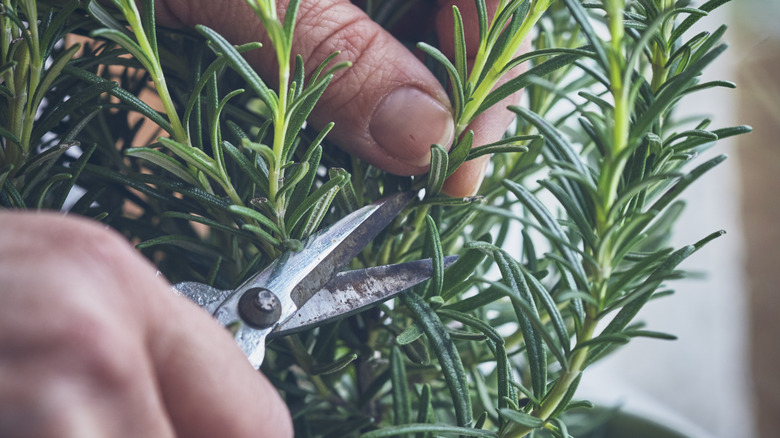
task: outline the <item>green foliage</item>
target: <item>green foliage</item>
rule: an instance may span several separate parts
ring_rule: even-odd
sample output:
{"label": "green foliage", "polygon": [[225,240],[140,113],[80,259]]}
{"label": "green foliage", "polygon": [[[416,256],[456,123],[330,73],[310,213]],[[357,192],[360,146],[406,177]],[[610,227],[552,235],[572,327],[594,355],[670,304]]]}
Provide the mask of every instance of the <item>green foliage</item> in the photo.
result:
{"label": "green foliage", "polygon": [[[569,436],[561,415],[584,403],[572,400],[586,367],[634,337],[674,338],[639,326],[635,315],[648,300],[665,294],[667,282],[684,276],[678,266],[721,231],[677,250],[668,245],[668,235],[683,208],[681,193],[726,157],[692,165],[698,153],[720,139],[749,132],[746,126],[711,129],[709,120],[678,122],[674,111],[680,100],[707,88],[735,86],[725,81],[700,82],[700,73],[722,53],[724,28],[690,36],[693,23],[727,1],[713,0],[694,8],[686,1],[501,0],[495,17],[488,17],[484,0],[477,0],[478,46],[466,47],[467,25],[454,8],[454,58],[449,60],[432,40],[418,44],[447,80],[456,130],[455,145],[431,145],[432,166],[427,176],[396,177],[337,151],[325,137],[333,125],[316,132],[304,123],[342,63],[331,65],[335,54],[310,71],[292,47],[298,1],[291,1],[282,19],[271,0],[247,0],[267,30],[272,47],[233,46],[212,29],[166,30],[156,25],[151,1],[77,2],[2,0],[0,23],[0,204],[5,208],[53,209],[93,217],[121,231],[172,281],[194,280],[231,288],[324,225],[383,196],[412,188],[425,189],[425,196],[417,200],[353,262],[355,268],[428,257],[434,260],[434,278],[388,305],[271,342],[263,368],[291,406],[298,436],[440,436],[513,437],[544,429],[555,436]],[[503,140],[477,145],[468,125],[482,112],[523,88],[526,102],[511,109],[518,119]],[[491,165],[478,197],[454,199],[440,193],[445,180],[466,161],[491,154]],[[280,81],[269,87],[241,55],[250,50],[274,50]],[[366,9],[381,23],[395,24],[414,2],[366,1]],[[443,256],[460,253],[460,260],[444,270]],[[66,35],[91,36],[80,44],[71,44]],[[527,38],[534,44],[530,53],[518,53]],[[527,69],[498,85],[518,65]],[[149,82],[163,109],[150,101]],[[508,230],[515,222],[523,229],[518,237]]]}

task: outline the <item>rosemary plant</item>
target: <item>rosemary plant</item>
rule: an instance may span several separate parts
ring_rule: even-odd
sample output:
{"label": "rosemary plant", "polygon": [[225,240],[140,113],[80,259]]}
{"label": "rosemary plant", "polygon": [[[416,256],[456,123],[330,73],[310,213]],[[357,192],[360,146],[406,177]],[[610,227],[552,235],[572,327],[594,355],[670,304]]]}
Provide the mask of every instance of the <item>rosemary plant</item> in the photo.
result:
{"label": "rosemary plant", "polygon": [[[590,403],[574,399],[584,369],[634,337],[674,338],[645,328],[634,318],[648,300],[669,294],[666,283],[686,275],[677,268],[687,257],[724,232],[692,237],[692,245],[672,249],[666,240],[684,205],[679,196],[692,183],[725,159],[723,155],[698,164],[696,157],[717,140],[750,131],[746,126],[710,129],[710,120],[677,120],[674,109],[687,95],[714,87],[735,87],[728,81],[700,82],[698,75],[724,51],[724,27],[691,35],[689,30],[696,21],[729,0],[711,0],[697,6],[686,0],[500,0],[495,15],[489,18],[484,0],[476,0],[480,43],[467,54],[463,18],[455,7],[454,59],[448,59],[432,40],[418,44],[448,84],[456,130],[454,145],[432,145],[430,173],[411,178],[389,175],[326,144],[331,125],[315,132],[304,123],[336,71],[349,63],[330,64],[336,54],[311,70],[291,47],[299,1],[291,0],[283,18],[272,1],[247,0],[267,31],[271,47],[233,46],[213,30],[202,26],[195,31],[167,30],[156,26],[152,0],[103,2],[3,0],[0,18],[0,203],[5,208],[55,209],[96,218],[124,233],[171,281],[194,280],[232,288],[286,250],[295,250],[307,235],[363,205],[400,190],[426,190],[354,263],[356,268],[432,256],[434,277],[392,303],[270,343],[263,369],[289,403],[298,436],[412,436],[456,435],[481,437],[570,436],[565,413]],[[526,103],[512,108],[518,119],[502,141],[481,146],[467,129],[476,116],[521,89]],[[451,198],[439,193],[445,179],[465,161],[491,153],[492,164],[477,198]],[[273,50],[278,64],[278,83],[268,86],[241,56],[249,50]],[[374,0],[364,5],[379,21],[408,6],[410,2]],[[163,108],[159,111],[146,99],[149,81]],[[520,64],[528,70],[498,86],[499,80]],[[443,269],[443,255],[460,254],[453,267]],[[150,141],[142,133],[141,126],[153,124],[157,132]],[[522,41],[533,41],[533,51],[517,55]],[[89,37],[73,45],[71,35]]]}

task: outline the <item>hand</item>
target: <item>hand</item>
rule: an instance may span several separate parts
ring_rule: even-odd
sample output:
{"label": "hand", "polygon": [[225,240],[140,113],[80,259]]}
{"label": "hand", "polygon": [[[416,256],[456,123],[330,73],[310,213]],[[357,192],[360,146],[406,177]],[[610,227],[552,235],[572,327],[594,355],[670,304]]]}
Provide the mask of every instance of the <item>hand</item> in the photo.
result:
{"label": "hand", "polygon": [[0,393],[0,437],[219,437],[277,437],[292,436],[289,414],[274,388],[250,365],[229,334],[206,313],[183,297],[176,296],[148,263],[120,236],[95,223],[54,214],[0,212]]}
{"label": "hand", "polygon": [[[419,59],[348,0],[302,0],[295,31],[293,53],[302,55],[309,72],[334,51],[342,51],[336,61],[351,60],[354,66],[338,73],[315,109],[310,120],[316,128],[332,121],[336,124],[329,136],[346,151],[386,171],[401,175],[417,175],[427,172],[430,164],[430,144],[437,143],[448,148],[452,143],[454,132],[451,109],[446,92]],[[235,44],[260,40],[266,47],[270,44],[259,20],[243,0],[228,0],[217,2],[209,0],[157,0],[157,15],[159,23],[171,26],[192,26],[203,24],[216,30]],[[454,57],[452,4],[458,5],[464,18],[469,53],[473,54],[478,42],[476,10],[473,0],[439,0],[432,9],[427,2],[420,2],[414,13],[415,23],[421,22],[434,26],[446,55]],[[515,116],[504,108],[517,100],[515,96],[497,105],[477,118],[469,128],[475,132],[474,145],[488,144],[501,138]],[[444,192],[453,196],[466,196],[476,194],[490,158],[485,156],[466,163],[445,182]],[[275,56],[272,50],[262,48],[247,54],[249,61],[264,77],[273,78],[276,70]],[[487,0],[488,14],[494,13],[499,0]],[[281,10],[286,7],[287,0],[278,1]]]}

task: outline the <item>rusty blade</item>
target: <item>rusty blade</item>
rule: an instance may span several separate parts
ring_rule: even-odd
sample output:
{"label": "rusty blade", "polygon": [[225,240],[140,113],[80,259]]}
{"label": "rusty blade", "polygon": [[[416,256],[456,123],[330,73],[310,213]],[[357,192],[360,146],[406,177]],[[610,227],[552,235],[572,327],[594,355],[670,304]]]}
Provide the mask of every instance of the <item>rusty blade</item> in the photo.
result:
{"label": "rusty blade", "polygon": [[[354,212],[330,227],[313,236],[304,243],[304,249],[296,253],[289,253],[280,265],[284,270],[294,269],[299,270],[302,276],[290,293],[291,299],[299,309],[316,293],[328,283],[340,272],[383,230],[395,219],[406,205],[416,196],[416,192],[402,192],[390,196]],[[273,288],[268,288],[275,292]]]}
{"label": "rusty blade", "polygon": [[295,314],[312,296],[326,285],[339,272],[391,222],[416,195],[413,191],[395,194],[354,211],[331,226],[320,231],[302,242],[303,248],[298,251],[288,251],[282,254],[266,268],[242,284],[219,303],[213,313],[219,324],[235,329],[234,336],[239,346],[249,359],[250,363],[257,368],[262,364],[265,352],[265,338],[275,327],[260,328],[250,323],[240,313],[239,305],[245,295],[255,293],[260,288],[274,295],[278,300],[276,308],[280,310],[278,321],[282,323]]}
{"label": "rusty blade", "polygon": [[[269,337],[282,336],[308,329],[329,320],[345,317],[383,302],[416,285],[432,277],[433,267],[430,259],[416,261],[344,272],[340,273],[330,282],[310,299],[289,319],[272,332]],[[457,260],[457,256],[444,257],[444,266],[448,267]]]}

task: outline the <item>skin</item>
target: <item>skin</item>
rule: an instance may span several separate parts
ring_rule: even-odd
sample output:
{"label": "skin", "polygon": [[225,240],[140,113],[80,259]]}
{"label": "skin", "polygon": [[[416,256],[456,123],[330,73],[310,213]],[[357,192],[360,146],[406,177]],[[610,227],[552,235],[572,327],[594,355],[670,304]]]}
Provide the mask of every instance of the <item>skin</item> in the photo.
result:
{"label": "skin", "polygon": [[275,389],[251,366],[228,333],[205,312],[185,298],[175,295],[149,262],[142,258],[122,236],[92,221],[50,213],[24,213],[0,212],[0,294],[5,304],[0,307],[0,437],[217,437],[293,436],[288,412]]}
{"label": "skin", "polygon": [[[370,20],[364,12],[347,0],[303,0],[299,9],[293,52],[301,55],[309,72],[335,50],[343,52],[333,62],[348,60],[353,63],[352,67],[338,72],[312,113],[310,121],[317,128],[333,121],[336,125],[328,136],[344,150],[386,171],[401,175],[419,175],[428,172],[430,161],[430,144],[437,143],[449,148],[453,137],[452,111],[446,92],[415,53],[411,52],[391,34]],[[158,3],[157,19],[166,26],[189,27],[201,24],[220,31],[234,45],[259,40],[265,47],[247,54],[250,64],[271,83],[277,83],[275,54],[259,20],[244,0],[166,0]],[[458,6],[463,16],[466,30],[467,52],[473,54],[478,44],[478,28],[474,0],[440,0],[432,7],[421,6],[409,14],[410,27],[397,29],[415,41],[414,28],[435,29],[445,56],[454,57],[452,5]],[[517,102],[517,95],[498,104],[477,118],[469,127],[475,134],[474,145],[480,145],[499,140],[515,116],[505,108]],[[467,162],[445,182],[444,192],[452,196],[470,196],[477,192],[490,157]],[[409,108],[426,108],[425,112],[403,111],[389,122],[378,116],[382,101],[396,90],[407,88],[420,91],[408,103]],[[498,0],[487,0],[488,12],[491,16],[498,4]],[[279,3],[280,12],[286,8],[287,0]],[[439,112],[429,104],[434,101],[443,112]],[[519,73],[519,68],[505,80]]]}
{"label": "skin", "polygon": [[[195,304],[170,292],[170,285],[118,234],[89,220],[49,213],[0,212],[0,326],[0,436],[29,437],[259,437],[293,436],[290,416],[278,393],[263,376],[252,368],[227,332]],[[310,69],[335,50],[342,50],[341,59],[353,60],[353,67],[337,74],[311,119],[314,126],[336,121],[331,137],[346,150],[392,173],[407,175],[421,174],[428,170],[430,144],[436,141],[448,147],[452,139],[452,123],[446,93],[415,55],[346,0],[304,0],[299,12],[294,53],[301,53]],[[157,0],[158,22],[168,26],[208,25],[235,43],[260,40],[266,44],[262,26],[242,0]],[[473,0],[441,1],[427,10],[417,11],[415,17],[439,32],[445,54],[452,55],[452,4],[457,4],[465,17],[468,47],[474,47],[476,27]],[[421,115],[383,125],[377,114],[383,100],[397,89],[412,89],[409,107],[439,108],[433,120],[419,120]],[[512,98],[479,117],[470,127],[475,130],[475,145],[498,140],[514,116],[503,108],[516,100]],[[469,161],[445,183],[445,192],[457,197],[476,193],[488,159]],[[260,49],[249,56],[250,62],[266,77],[273,78],[275,69],[272,51]],[[494,10],[496,1],[488,1],[489,10]]]}

